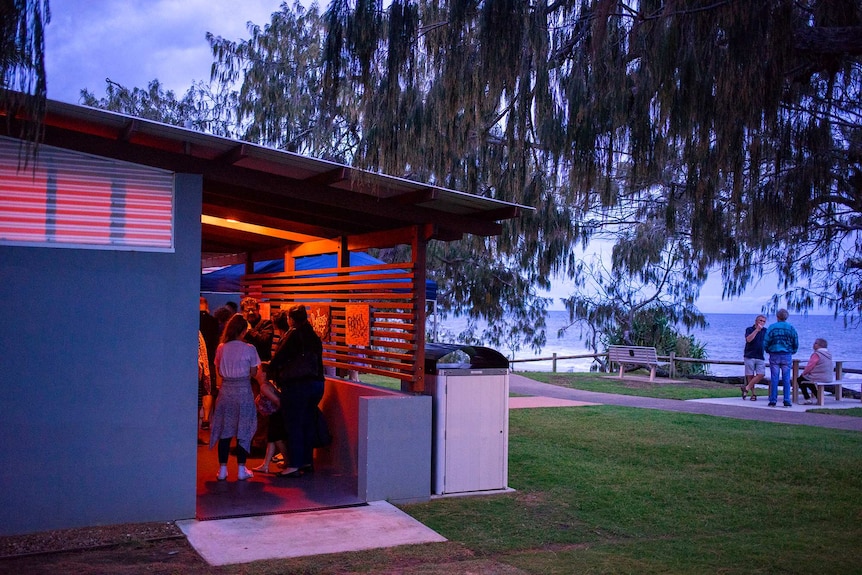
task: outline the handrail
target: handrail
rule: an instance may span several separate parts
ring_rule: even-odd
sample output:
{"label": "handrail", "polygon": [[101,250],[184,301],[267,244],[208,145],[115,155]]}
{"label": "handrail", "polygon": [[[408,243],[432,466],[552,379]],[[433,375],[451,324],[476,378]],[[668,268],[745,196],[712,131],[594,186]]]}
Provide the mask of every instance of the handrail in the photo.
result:
{"label": "handrail", "polygon": [[[669,373],[671,378],[675,377],[675,362],[725,365],[735,365],[744,366],[744,362],[740,360],[721,360],[705,358],[696,358],[676,357],[674,353],[667,356],[657,356],[660,361],[669,362]],[[516,363],[525,363],[541,361],[552,361],[552,373],[557,373],[557,362],[561,360],[590,358],[597,359],[601,357],[608,358],[608,353],[577,354],[560,356],[555,351],[551,357],[526,358],[509,360],[510,368]],[[845,368],[842,361],[835,361],[836,380],[842,379],[844,373],[862,374],[862,369]],[[796,380],[800,365],[804,367],[805,363],[798,359],[793,359],[793,379]]]}

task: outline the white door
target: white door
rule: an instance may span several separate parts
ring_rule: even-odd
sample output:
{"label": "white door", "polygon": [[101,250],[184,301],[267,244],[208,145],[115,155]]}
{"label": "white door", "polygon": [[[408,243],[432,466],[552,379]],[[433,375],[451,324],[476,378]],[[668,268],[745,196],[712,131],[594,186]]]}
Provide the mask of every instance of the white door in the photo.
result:
{"label": "white door", "polygon": [[466,376],[447,376],[446,381],[446,409],[445,466],[444,493],[450,493],[506,488],[507,462],[507,423],[508,393],[505,375],[470,375]]}

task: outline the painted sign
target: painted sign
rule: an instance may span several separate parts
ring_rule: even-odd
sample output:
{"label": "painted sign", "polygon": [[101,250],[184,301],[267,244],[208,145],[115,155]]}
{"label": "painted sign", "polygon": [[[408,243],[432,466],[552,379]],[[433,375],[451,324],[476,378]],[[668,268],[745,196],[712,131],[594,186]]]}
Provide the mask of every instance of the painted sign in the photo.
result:
{"label": "painted sign", "polygon": [[347,345],[363,346],[366,347],[370,346],[370,309],[368,304],[349,304],[345,306],[346,329],[345,340]]}

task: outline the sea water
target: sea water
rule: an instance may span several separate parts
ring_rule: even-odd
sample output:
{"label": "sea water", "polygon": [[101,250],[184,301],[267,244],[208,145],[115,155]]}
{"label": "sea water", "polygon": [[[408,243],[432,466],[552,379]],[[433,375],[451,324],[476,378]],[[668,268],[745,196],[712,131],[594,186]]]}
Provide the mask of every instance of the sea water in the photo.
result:
{"label": "sea water", "polygon": [[[796,328],[799,335],[799,350],[793,357],[805,362],[812,353],[814,339],[820,337],[826,339],[835,361],[843,361],[843,368],[862,369],[862,340],[859,327],[845,327],[843,319],[825,315],[791,315],[788,321]],[[706,314],[707,328],[692,330],[689,334],[682,328],[681,333],[694,336],[696,340],[704,345],[708,359],[741,361],[745,343],[744,336],[746,327],[753,325],[756,314]],[[584,344],[581,327],[576,324],[567,328],[560,338],[557,334],[558,330],[569,325],[568,313],[564,311],[549,311],[547,319],[547,342],[538,353],[528,349],[515,351],[497,348],[507,357],[520,360],[552,357],[555,352],[558,356],[582,355],[592,353]],[[452,336],[462,331],[466,324],[464,318],[448,318],[437,323],[441,341],[452,341]],[[594,361],[590,358],[557,361],[557,371],[589,371]],[[551,371],[553,364],[551,358],[537,361],[513,363],[513,370]],[[721,376],[740,376],[744,373],[742,365],[721,365],[709,364],[709,373]],[[862,374],[845,374],[844,379],[862,381]],[[767,325],[777,320],[772,315],[768,320]],[[857,384],[848,387],[859,388]]]}

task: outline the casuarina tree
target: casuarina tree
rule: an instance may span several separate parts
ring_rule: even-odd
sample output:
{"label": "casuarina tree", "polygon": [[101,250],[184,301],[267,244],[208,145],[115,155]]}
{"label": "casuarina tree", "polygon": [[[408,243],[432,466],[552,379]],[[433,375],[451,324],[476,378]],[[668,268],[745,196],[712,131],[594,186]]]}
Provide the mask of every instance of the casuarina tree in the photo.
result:
{"label": "casuarina tree", "polygon": [[[857,0],[727,0],[706,3],[698,0],[595,0],[528,2],[509,0],[394,1],[334,0],[329,7],[325,84],[337,107],[348,97],[359,110],[363,135],[355,162],[538,208],[534,215],[512,223],[494,247],[529,275],[578,274],[573,247],[601,233],[612,239],[632,225],[660,225],[668,245],[686,244],[687,264],[702,273],[720,269],[727,297],[737,296],[766,273],[777,273],[780,295],[798,310],[821,304],[851,316],[862,311],[860,242],[862,163],[860,54],[862,50],[862,4]],[[638,266],[618,260],[635,273]]]}

